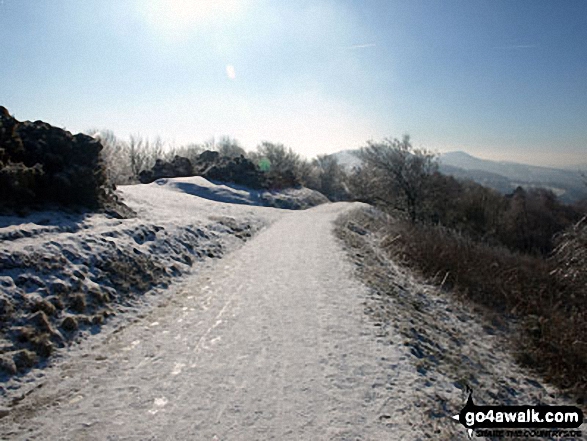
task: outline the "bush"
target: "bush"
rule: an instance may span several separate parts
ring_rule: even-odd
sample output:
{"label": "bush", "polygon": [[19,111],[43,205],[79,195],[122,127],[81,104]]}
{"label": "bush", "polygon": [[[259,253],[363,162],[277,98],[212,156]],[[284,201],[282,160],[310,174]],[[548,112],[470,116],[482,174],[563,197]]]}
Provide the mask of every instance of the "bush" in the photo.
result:
{"label": "bush", "polygon": [[300,186],[302,177],[304,173],[304,162],[297,153],[290,148],[286,148],[283,144],[276,144],[264,142],[257,147],[257,151],[249,154],[250,159],[258,165],[261,170],[265,172],[272,188],[288,188]]}
{"label": "bush", "polygon": [[521,346],[520,361],[540,370],[552,381],[563,387],[572,389],[583,394],[587,393],[587,314],[584,307],[587,302],[587,227],[574,228],[559,236],[555,253],[550,259],[515,253],[502,246],[492,246],[472,240],[466,236],[445,228],[397,222],[387,226],[387,238],[383,242],[387,253],[423,275],[430,281],[443,288],[450,289],[461,296],[487,308],[490,314],[498,314],[505,322],[514,317],[521,319],[522,328],[518,340]]}
{"label": "bush", "polygon": [[319,155],[313,160],[311,165],[312,173],[311,178],[306,176],[303,180],[304,185],[320,192],[332,201],[340,201],[349,199],[349,192],[346,183],[346,174],[344,170],[339,164],[335,156],[329,155]]}
{"label": "bush", "polygon": [[232,139],[229,137],[222,137],[215,147],[219,154],[227,157],[234,158],[247,155],[244,149],[236,139]]}
{"label": "bush", "polygon": [[582,384],[583,390],[587,390],[587,313],[585,306],[587,302],[587,218],[583,218],[581,221],[556,237],[555,244],[555,249],[549,261],[551,268],[551,273],[566,289],[565,295],[558,299],[557,308],[557,314],[547,318],[545,329],[547,343],[552,350],[551,362],[568,382]]}
{"label": "bush", "polygon": [[85,132],[90,136],[96,139],[102,144],[103,148],[101,154],[104,161],[109,182],[115,185],[123,185],[133,182],[133,175],[127,155],[127,144],[116,137],[112,131],[106,130],[91,129]]}
{"label": "bush", "polygon": [[452,177],[443,175],[437,171],[434,155],[424,150],[413,150],[408,137],[403,140],[387,140],[381,143],[371,143],[359,153],[364,163],[354,170],[347,179],[349,191],[353,199],[377,205],[384,210],[405,213],[411,222],[443,226],[490,245],[504,245],[511,250],[531,254],[547,256],[554,248],[553,237],[573,224],[581,217],[581,207],[562,204],[551,191],[539,188],[526,191],[519,187],[512,195],[504,196],[493,190],[471,181],[460,181]]}
{"label": "bush", "polygon": [[554,249],[553,239],[556,234],[568,228],[580,218],[579,212],[571,206],[561,204],[551,191],[543,189],[531,189],[527,191],[519,187],[508,199],[508,206],[501,218],[498,234],[500,241],[509,247],[523,252],[547,255]]}
{"label": "bush", "polygon": [[354,199],[375,204],[387,211],[406,212],[408,223],[398,218],[387,226],[383,246],[387,253],[423,275],[432,282],[480,305],[494,318],[500,317],[505,321],[516,317],[521,323],[521,331],[518,335],[522,350],[520,360],[543,371],[548,378],[560,385],[583,393],[587,392],[587,255],[587,221],[576,224],[585,208],[580,203],[573,206],[562,204],[551,191],[543,189],[519,189],[505,196],[471,181],[461,181],[438,173],[434,155],[425,150],[415,150],[406,136],[402,141],[395,139],[370,144],[361,150],[359,155],[363,162],[348,178],[350,192]]}

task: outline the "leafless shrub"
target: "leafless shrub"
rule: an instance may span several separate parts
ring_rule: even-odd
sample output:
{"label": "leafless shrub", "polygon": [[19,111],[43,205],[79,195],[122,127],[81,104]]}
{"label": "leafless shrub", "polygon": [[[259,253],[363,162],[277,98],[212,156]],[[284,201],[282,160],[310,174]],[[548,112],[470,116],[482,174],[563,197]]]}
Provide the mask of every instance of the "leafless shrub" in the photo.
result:
{"label": "leafless shrub", "polygon": [[427,193],[430,189],[430,177],[437,170],[436,155],[427,150],[414,148],[410,142],[410,138],[406,135],[402,140],[394,139],[386,139],[380,143],[369,142],[367,146],[361,149],[359,156],[369,169],[377,178],[372,191],[386,206],[405,211],[412,223],[422,219],[423,208]]}
{"label": "leafless shrub", "polygon": [[303,172],[304,172],[304,160],[290,148],[286,148],[283,144],[276,144],[268,142],[264,142],[258,146],[256,151],[248,154],[249,158],[265,171],[274,188],[283,188],[294,187],[300,185]]}
{"label": "leafless shrub", "polygon": [[311,163],[305,162],[303,167],[308,169],[303,174],[301,178],[303,185],[310,188],[318,191],[326,196],[330,201],[339,201],[348,199],[349,195],[348,187],[346,183],[347,177],[345,170],[339,164],[335,156],[329,155],[318,155]]}
{"label": "leafless shrub", "polygon": [[576,227],[558,237],[558,245],[552,258],[548,259],[513,252],[502,246],[493,246],[476,241],[447,228],[395,222],[387,225],[386,238],[383,243],[387,253],[421,274],[431,282],[485,307],[490,314],[495,314],[505,320],[516,318],[521,320],[521,332],[516,339],[520,345],[520,361],[543,372],[546,377],[557,384],[583,394],[587,393],[587,314],[584,309],[587,302],[587,227]]}
{"label": "leafless shrub", "polygon": [[182,146],[174,148],[167,150],[164,158],[168,161],[172,160],[176,156],[184,157],[190,160],[190,162],[194,163],[202,152],[206,150],[202,145],[193,143]]}
{"label": "leafless shrub", "polygon": [[152,141],[139,135],[131,135],[127,147],[127,153],[133,180],[137,179],[140,172],[153,166],[157,159],[164,157],[164,144],[160,137],[157,137]]}
{"label": "leafless shrub", "polygon": [[246,151],[244,149],[236,139],[225,136],[226,137],[221,137],[219,141],[216,145],[216,151],[218,151],[221,156],[235,157],[244,156],[246,155]]}
{"label": "leafless shrub", "polygon": [[116,185],[129,184],[132,173],[126,155],[126,151],[127,147],[125,142],[116,137],[112,131],[103,129],[91,129],[86,131],[87,134],[99,140],[102,144],[104,148],[101,153],[106,166],[106,171],[109,181]]}
{"label": "leafless shrub", "polygon": [[91,129],[86,131],[87,134],[100,140],[104,148],[102,152],[102,156],[106,164],[107,174],[110,181],[116,185],[123,185],[138,182],[138,176],[141,170],[150,168],[155,163],[156,159],[166,157],[166,152],[165,145],[161,138],[157,137],[153,140],[137,135],[131,135],[128,141],[124,141],[120,139],[110,130]]}

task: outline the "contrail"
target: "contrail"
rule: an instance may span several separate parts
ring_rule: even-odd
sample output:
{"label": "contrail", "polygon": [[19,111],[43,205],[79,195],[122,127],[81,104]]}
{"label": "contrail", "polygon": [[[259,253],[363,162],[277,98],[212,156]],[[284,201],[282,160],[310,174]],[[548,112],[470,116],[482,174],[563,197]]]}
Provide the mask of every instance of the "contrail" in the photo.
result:
{"label": "contrail", "polygon": [[370,43],[366,44],[359,44],[348,46],[346,47],[349,49],[356,49],[365,48],[374,47],[377,45],[374,43]]}

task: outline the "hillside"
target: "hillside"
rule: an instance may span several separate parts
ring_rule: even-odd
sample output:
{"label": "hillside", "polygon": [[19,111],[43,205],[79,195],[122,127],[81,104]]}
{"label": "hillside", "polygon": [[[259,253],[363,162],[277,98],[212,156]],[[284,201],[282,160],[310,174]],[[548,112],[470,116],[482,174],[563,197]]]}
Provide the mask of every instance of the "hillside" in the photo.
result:
{"label": "hillside", "polygon": [[[194,272],[158,290],[158,303],[150,296],[152,306],[135,301],[126,303],[136,309],[133,320],[120,321],[114,329],[107,324],[99,333],[97,328],[46,368],[18,378],[24,391],[15,390],[11,382],[0,406],[0,431],[17,439],[113,439],[137,437],[141,439],[281,439],[466,439],[466,432],[451,417],[464,406],[466,385],[476,385],[476,401],[506,404],[561,403],[560,393],[519,367],[503,349],[503,336],[499,327],[479,322],[469,307],[443,298],[435,291],[417,282],[375,249],[381,238],[357,225],[351,209],[377,216],[377,211],[359,203],[334,203],[297,211],[228,203],[179,191],[181,187],[158,183],[121,189],[126,201],[138,214],[140,221],[163,227],[142,239],[135,237],[130,242],[138,251],[126,250],[128,239],[124,229],[92,225],[76,237],[90,245],[100,236],[114,237],[115,247],[131,254],[150,252],[161,263],[175,261],[174,250],[181,245],[182,254],[195,256]],[[199,243],[186,234],[174,241],[171,225],[180,228],[185,224],[198,233]],[[243,246],[224,246],[232,235],[237,242],[239,230],[248,240]],[[75,237],[53,235],[66,251]],[[364,276],[366,270],[380,284],[374,287]],[[335,219],[339,218],[339,239],[334,235]],[[207,249],[213,258],[195,257]],[[250,239],[253,232],[261,225],[263,230]],[[87,280],[95,276],[89,265]],[[76,262],[88,258],[82,253]]]}
{"label": "hillside", "polygon": [[19,376],[46,360],[73,341],[95,332],[114,317],[135,310],[156,297],[144,294],[164,291],[173,280],[192,271],[211,259],[216,259],[238,246],[279,217],[283,209],[308,208],[328,201],[317,192],[302,188],[272,192],[211,182],[201,177],[159,179],[152,184],[119,186],[119,194],[136,216],[125,219],[114,218],[106,213],[63,211],[36,211],[24,216],[0,216],[0,269],[0,318],[3,324],[0,330],[0,380],[14,379],[11,387],[19,388]]}
{"label": "hillside", "polygon": [[495,161],[480,159],[461,151],[443,153],[440,157],[440,171],[458,178],[471,179],[481,184],[497,190],[503,193],[509,193],[519,186],[527,188],[540,187],[552,190],[562,201],[573,202],[587,196],[587,190],[577,170],[573,171],[547,167],[543,167],[504,161]]}

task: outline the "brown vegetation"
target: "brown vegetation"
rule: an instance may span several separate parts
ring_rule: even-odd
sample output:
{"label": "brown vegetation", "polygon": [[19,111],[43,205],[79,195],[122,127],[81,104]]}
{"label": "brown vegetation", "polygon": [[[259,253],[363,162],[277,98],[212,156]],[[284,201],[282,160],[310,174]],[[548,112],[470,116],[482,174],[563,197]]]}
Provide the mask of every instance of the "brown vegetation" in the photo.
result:
{"label": "brown vegetation", "polygon": [[517,189],[512,195],[504,196],[473,182],[463,182],[437,173],[434,167],[428,165],[431,158],[429,152],[413,150],[408,138],[370,145],[360,155],[368,159],[350,180],[352,192],[356,199],[373,203],[393,215],[394,222],[378,220],[378,225],[368,222],[362,228],[376,228],[384,236],[382,247],[388,256],[411,268],[431,282],[479,305],[493,318],[499,317],[504,323],[513,321],[521,325],[510,328],[517,336],[519,361],[538,369],[552,382],[583,394],[587,393],[587,331],[587,227],[581,217],[580,205],[571,206],[560,203],[552,192],[542,189]]}

